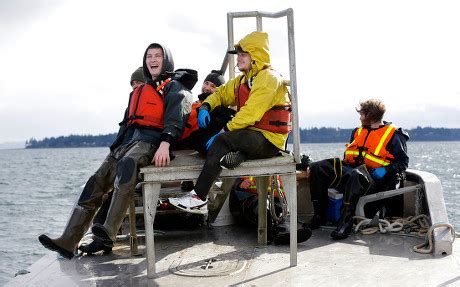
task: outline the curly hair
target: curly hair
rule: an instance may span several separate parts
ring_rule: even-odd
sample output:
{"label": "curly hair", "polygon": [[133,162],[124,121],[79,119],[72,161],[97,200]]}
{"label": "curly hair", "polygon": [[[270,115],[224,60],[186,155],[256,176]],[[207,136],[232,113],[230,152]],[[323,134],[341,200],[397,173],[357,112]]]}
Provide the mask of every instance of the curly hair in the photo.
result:
{"label": "curly hair", "polygon": [[363,102],[360,102],[359,107],[356,108],[356,111],[363,114],[367,121],[372,123],[375,122],[380,122],[385,114],[386,108],[384,104],[381,100],[375,99],[370,99]]}

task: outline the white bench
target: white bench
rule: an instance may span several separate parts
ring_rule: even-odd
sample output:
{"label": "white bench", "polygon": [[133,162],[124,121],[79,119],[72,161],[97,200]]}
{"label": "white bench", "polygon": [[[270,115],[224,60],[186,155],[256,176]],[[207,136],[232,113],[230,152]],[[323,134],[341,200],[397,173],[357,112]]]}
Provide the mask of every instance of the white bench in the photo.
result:
{"label": "white bench", "polygon": [[[242,163],[241,166],[234,170],[223,170],[220,176],[222,178],[233,178],[243,176],[255,176],[257,182],[259,201],[258,237],[257,241],[259,245],[267,245],[266,208],[267,188],[268,176],[277,174],[281,175],[285,192],[288,198],[290,214],[290,267],[297,266],[297,207],[296,172],[294,158],[290,155],[284,154],[281,156],[268,159],[256,160],[252,160]],[[157,203],[159,196],[162,182],[189,180],[196,180],[201,172],[205,159],[197,153],[179,153],[169,166],[165,167],[159,167],[149,166],[141,169],[140,171],[143,175],[142,187],[144,206],[144,215],[147,269],[147,274],[149,278],[155,278],[155,253],[153,224],[156,212]],[[222,205],[221,203],[218,210]]]}

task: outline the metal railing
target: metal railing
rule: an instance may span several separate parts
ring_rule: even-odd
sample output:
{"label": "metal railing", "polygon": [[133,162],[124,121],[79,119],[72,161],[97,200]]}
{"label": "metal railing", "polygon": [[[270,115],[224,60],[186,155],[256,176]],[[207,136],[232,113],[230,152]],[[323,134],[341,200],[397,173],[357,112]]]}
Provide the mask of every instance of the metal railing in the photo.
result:
{"label": "metal railing", "polygon": [[[233,23],[235,18],[250,18],[255,17],[256,19],[257,31],[262,31],[262,18],[276,18],[287,17],[289,60],[289,67],[290,79],[286,81],[286,84],[290,86],[291,100],[293,121],[292,132],[293,145],[294,161],[298,163],[300,162],[300,138],[298,116],[296,68],[295,46],[294,27],[294,22],[293,9],[291,8],[278,12],[272,13],[255,11],[249,12],[233,12],[227,13],[228,50],[233,49],[234,41],[234,28]],[[229,67],[229,75],[230,79],[235,78],[235,73],[232,67],[234,67],[234,56],[226,53],[221,69],[223,75],[226,71],[227,67]]]}

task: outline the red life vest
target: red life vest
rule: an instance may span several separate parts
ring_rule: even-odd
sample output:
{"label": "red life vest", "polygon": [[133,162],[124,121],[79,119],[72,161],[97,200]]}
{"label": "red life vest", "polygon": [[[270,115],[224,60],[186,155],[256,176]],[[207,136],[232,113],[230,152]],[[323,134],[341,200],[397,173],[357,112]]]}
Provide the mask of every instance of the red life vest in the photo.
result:
{"label": "red life vest", "polygon": [[[273,106],[270,110],[266,111],[260,120],[254,124],[254,127],[272,132],[284,134],[288,134],[292,129],[292,113],[290,103],[285,105],[277,105]],[[250,95],[250,89],[246,82],[236,87],[235,92],[236,101],[237,105],[237,111],[239,111],[242,106],[244,106]]]}
{"label": "red life vest", "polygon": [[151,85],[143,84],[135,89],[130,99],[128,110],[128,125],[138,124],[137,125],[163,129],[164,127],[164,106],[163,89],[172,79],[167,79],[155,89]]}
{"label": "red life vest", "polygon": [[[254,184],[252,184],[246,189],[244,189],[244,191],[250,193],[257,194],[257,187],[255,183],[255,178],[252,176],[244,176],[240,178],[243,182],[245,180],[249,180]],[[285,191],[284,190],[282,184],[281,179],[279,175],[277,175],[278,184],[280,188],[281,192]],[[272,188],[271,188],[270,184],[267,188],[267,192],[270,193]],[[275,193],[275,197],[277,198],[279,197],[278,190],[276,190]]]}
{"label": "red life vest", "polygon": [[198,120],[198,110],[202,103],[201,101],[197,101],[192,104],[192,108],[191,113],[190,113],[186,124],[185,125],[184,131],[182,135],[179,140],[181,140],[187,138],[193,132],[199,129]]}
{"label": "red life vest", "polygon": [[345,157],[344,161],[352,166],[356,166],[364,163],[367,167],[376,168],[387,166],[394,160],[394,156],[387,150],[387,146],[395,131],[396,131],[396,127],[392,125],[386,125],[376,129],[370,130],[366,128],[360,128],[355,131],[353,140],[350,144],[346,144]]}

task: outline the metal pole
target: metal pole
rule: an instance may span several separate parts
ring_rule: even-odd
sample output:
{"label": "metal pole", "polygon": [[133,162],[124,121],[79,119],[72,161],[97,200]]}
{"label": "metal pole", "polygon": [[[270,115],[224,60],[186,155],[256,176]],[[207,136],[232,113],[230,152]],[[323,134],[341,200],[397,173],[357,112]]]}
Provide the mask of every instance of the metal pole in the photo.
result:
{"label": "metal pole", "polygon": [[287,11],[288,37],[289,53],[290,80],[291,99],[292,103],[293,125],[293,129],[292,131],[293,139],[294,161],[298,163],[300,162],[300,137],[298,117],[298,104],[297,91],[296,68],[295,46],[294,27],[293,8],[288,8]]}
{"label": "metal pole", "polygon": [[[233,48],[234,40],[233,21],[232,13],[227,13],[227,19],[228,39],[228,47],[227,51],[232,50]],[[229,73],[229,79],[231,79],[235,78],[234,65],[235,65],[234,61],[234,57],[233,54],[227,54],[228,59]]]}
{"label": "metal pole", "polygon": [[258,32],[262,31],[262,18],[261,16],[257,16],[256,19],[257,31],[260,31]]}

